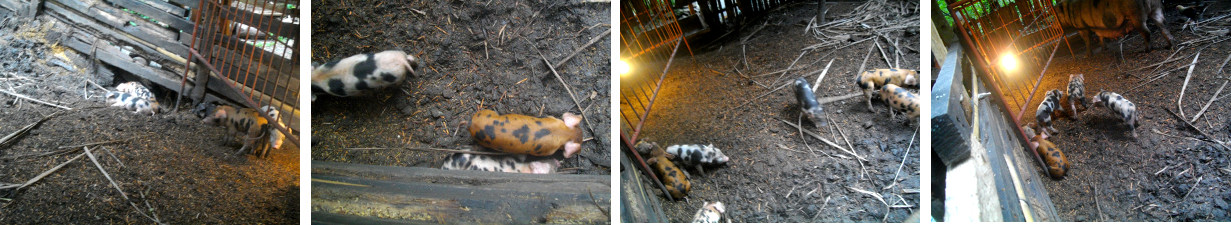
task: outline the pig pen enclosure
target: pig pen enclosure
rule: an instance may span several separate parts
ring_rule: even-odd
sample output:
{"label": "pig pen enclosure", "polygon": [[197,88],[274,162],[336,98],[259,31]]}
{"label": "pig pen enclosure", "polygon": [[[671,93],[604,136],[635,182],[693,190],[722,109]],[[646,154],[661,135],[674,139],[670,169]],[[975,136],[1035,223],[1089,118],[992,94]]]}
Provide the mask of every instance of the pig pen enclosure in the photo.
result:
{"label": "pig pen enclosure", "polygon": [[[623,222],[688,222],[705,201],[719,201],[727,205],[722,221],[758,223],[791,222],[903,222],[919,209],[919,174],[918,119],[900,115],[891,120],[885,104],[876,99],[871,112],[854,81],[859,71],[876,68],[919,68],[918,3],[911,1],[830,1],[820,8],[815,2],[755,1],[737,6],[724,1],[679,1],[672,5],[657,1],[621,2],[621,56],[633,69],[621,77],[622,196]],[[671,199],[652,177],[656,177],[630,147],[640,140],[655,142],[661,147],[680,144],[712,144],[730,158],[726,165],[699,170],[681,167],[690,176],[691,190],[685,199]],[[800,108],[789,84],[799,76],[816,86],[816,96],[823,104],[827,126],[802,121]],[[829,12],[818,18],[818,8]]]}
{"label": "pig pen enclosure", "polygon": [[[1088,109],[1058,114],[1051,124],[1060,131],[1048,139],[1063,151],[1071,165],[1064,179],[1051,179],[1033,151],[1018,147],[998,146],[1025,151],[1016,171],[1025,177],[1038,176],[1047,196],[1025,196],[1029,198],[1050,199],[1055,217],[1033,218],[1044,221],[1226,221],[1231,219],[1231,190],[1227,179],[1231,174],[1230,149],[1226,142],[1231,139],[1231,111],[1226,102],[1228,75],[1224,71],[1231,45],[1226,33],[1231,27],[1231,4],[1204,0],[1204,18],[1190,21],[1176,9],[1176,5],[1193,6],[1197,1],[1164,2],[1165,28],[1150,25],[1154,50],[1147,52],[1144,37],[1135,33],[1097,45],[1093,55],[1087,56],[1080,36],[1063,34],[1051,14],[1051,4],[1037,1],[993,2],[989,1],[958,1],[945,9],[954,14],[955,29],[977,75],[980,93],[992,93],[980,106],[999,111],[994,114],[984,114],[978,123],[1003,118],[1009,123],[1007,128],[983,131],[1009,137],[1010,145],[1025,144],[1021,129],[1011,128],[1035,121],[1035,112],[1048,90],[1058,89],[1067,94],[1069,74],[1084,74],[1085,93],[1088,98],[1103,90],[1119,93],[1136,105],[1138,126],[1132,131],[1112,110],[1091,105]],[[1022,63],[1018,73],[1003,69],[997,61],[1006,52],[1013,53]],[[1165,39],[1159,29],[1167,29],[1175,37],[1174,46],[1165,49]],[[1068,108],[1067,97],[1060,103]],[[992,156],[993,161],[1004,159]]]}
{"label": "pig pen enclosure", "polygon": [[[323,63],[359,54],[399,49],[416,58],[420,66],[405,83],[364,96],[342,98],[320,94],[313,104],[313,164],[332,165],[326,168],[314,168],[313,218],[316,222],[347,221],[359,218],[375,221],[466,221],[482,223],[541,221],[555,223],[575,221],[593,223],[608,221],[610,179],[610,51],[611,30],[608,1],[533,1],[505,0],[472,2],[452,1],[383,1],[349,0],[341,1],[313,1],[312,62]],[[556,175],[530,175],[440,170],[449,152],[433,151],[413,151],[405,148],[469,149],[477,144],[466,128],[472,116],[485,108],[501,113],[560,118],[566,111],[581,115],[584,140],[580,154],[563,160]],[[374,170],[397,174],[408,173],[417,175],[395,179],[347,172],[354,170]],[[476,191],[476,195],[456,195],[456,190]],[[357,188],[335,182],[368,185],[372,188]],[[364,196],[358,205],[349,196]],[[391,181],[404,185],[383,186]],[[562,190],[559,186],[576,187]]]}
{"label": "pig pen enclosure", "polygon": [[[285,224],[298,222],[299,188],[299,152],[296,133],[298,88],[294,39],[298,38],[296,1],[204,1],[186,0],[156,1],[0,0],[0,119],[0,182],[0,224],[48,223],[256,223]],[[211,102],[248,107],[270,106],[279,112],[282,125],[267,131],[287,134],[283,144],[264,158],[235,152],[241,146],[226,128],[207,126],[191,111],[195,103]],[[131,80],[149,88],[161,106],[161,112],[151,115],[109,106],[104,101],[105,90]]]}

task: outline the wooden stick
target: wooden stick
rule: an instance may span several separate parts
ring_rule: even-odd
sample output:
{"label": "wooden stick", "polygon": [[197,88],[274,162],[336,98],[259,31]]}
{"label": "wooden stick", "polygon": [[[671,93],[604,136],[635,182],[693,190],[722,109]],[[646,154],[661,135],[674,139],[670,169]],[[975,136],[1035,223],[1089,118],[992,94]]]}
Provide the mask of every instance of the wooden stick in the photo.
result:
{"label": "wooden stick", "polygon": [[1224,81],[1224,82],[1220,87],[1210,98],[1210,99],[1202,108],[1193,118],[1190,122],[1191,123],[1197,121],[1203,114],[1208,108],[1217,98],[1216,98],[1227,85],[1231,80],[1227,80],[1229,81]]}
{"label": "wooden stick", "polygon": [[1221,74],[1223,70],[1223,69],[1228,62],[1231,62],[1231,54],[1228,55],[1228,56],[1220,66],[1218,70],[1215,72]]}
{"label": "wooden stick", "polygon": [[586,123],[587,128],[591,134],[595,133],[590,122],[588,117],[581,106],[575,95],[571,90],[570,86],[564,81],[551,64],[540,51],[538,53],[545,64],[547,64],[549,68],[552,73],[562,85],[565,89],[575,104],[575,105],[580,112],[582,118]]}
{"label": "wooden stick", "polygon": [[887,66],[891,66],[892,65],[888,58],[886,53],[885,53],[878,40],[874,40],[875,45],[878,50],[881,54],[880,54],[885,61]]}
{"label": "wooden stick", "polygon": [[737,73],[739,75],[749,80],[762,87],[766,89],[769,89],[769,87],[742,73],[738,68],[734,68],[733,66],[733,68]]}
{"label": "wooden stick", "polygon": [[554,67],[559,67],[570,60],[580,52],[591,45],[595,44],[596,42],[601,40],[605,40],[605,37],[609,37],[611,31],[610,27],[608,30],[601,34],[591,39],[589,42],[578,48],[571,54],[555,64]]}
{"label": "wooden stick", "polygon": [[[800,53],[798,57],[783,71],[790,71],[793,67],[798,61],[803,56],[809,52],[805,50]],[[781,74],[771,82],[771,84],[776,83],[784,76],[785,76],[786,72],[785,72]],[[789,83],[791,82],[786,82]]]}
{"label": "wooden stick", "polygon": [[26,100],[38,103],[45,105],[54,107],[66,110],[72,110],[72,108],[67,107],[47,102],[41,100],[35,99],[19,94],[11,92],[4,90],[0,90],[0,93],[8,94],[9,95]]}
{"label": "wooden stick", "polygon": [[884,188],[881,190],[885,190],[889,189],[897,184],[900,171],[903,167],[906,159],[910,154],[910,150],[912,145],[913,145],[915,138],[915,134],[916,136],[918,132],[917,129],[911,137],[911,141],[908,145],[904,155],[899,165],[899,166],[895,172],[895,176],[891,185],[887,186]]}
{"label": "wooden stick", "polygon": [[57,148],[60,149],[65,149],[82,147],[98,145],[102,145],[111,144],[115,143],[126,142],[135,138],[137,137],[135,137],[127,139],[98,142],[84,144],[69,146],[62,146]]}
{"label": "wooden stick", "polygon": [[364,148],[345,148],[348,150],[402,150],[425,151],[432,151],[452,153],[461,153],[477,155],[511,155],[510,153],[496,152],[475,151],[465,150],[452,149],[415,147],[401,147],[387,148],[369,147]]}
{"label": "wooden stick", "polygon": [[1199,58],[1201,52],[1199,51],[1194,58],[1192,64],[1190,64],[1189,68],[1178,99],[1177,100],[1177,109],[1182,120],[1185,116],[1183,109],[1182,100],[1187,86],[1189,82],[1196,63]]}
{"label": "wooden stick", "polygon": [[18,137],[23,136],[30,130],[42,123],[55,116],[59,114],[59,111],[50,115],[46,116],[38,121],[28,125],[0,139],[0,148],[7,146],[12,142],[18,138]]}
{"label": "wooden stick", "polygon": [[831,59],[821,73],[814,83],[813,88],[812,86],[812,91],[815,92],[819,86],[819,82],[821,82],[827,73],[828,70],[834,61],[834,59]]}
{"label": "wooden stick", "polygon": [[867,61],[872,53],[872,50],[874,49],[869,48],[868,52],[862,62],[859,70],[856,71],[856,74],[861,73],[864,71],[866,64]]}
{"label": "wooden stick", "polygon": [[846,95],[840,96],[829,97],[818,99],[818,104],[826,104],[834,102],[848,99],[856,97],[862,95],[862,93],[851,93]]}
{"label": "wooden stick", "polygon": [[[803,130],[804,133],[809,135],[824,142],[825,143],[830,146],[846,152],[849,154],[856,156],[859,160],[868,161],[854,152],[838,145],[812,132],[807,130]],[[797,127],[802,127],[797,124],[784,120],[778,119],[781,121],[789,125]]]}
{"label": "wooden stick", "polygon": [[738,109],[746,105],[755,100],[760,99],[765,96],[773,93],[784,88],[785,87],[789,86],[790,83],[785,83],[776,88],[756,97],[748,100],[741,104],[736,107],[727,109],[722,113],[720,114],[724,114],[731,111],[731,110]]}
{"label": "wooden stick", "polygon": [[111,177],[99,163],[95,156],[91,153],[88,147],[81,147],[84,149],[84,153],[93,163],[108,180],[113,187],[117,189],[125,200],[131,206],[132,206],[137,213],[151,220],[157,224],[163,224],[162,222],[146,214],[134,203],[131,200],[124,191]]}
{"label": "wooden stick", "polygon": [[1227,146],[1224,142],[1220,141],[1214,139],[1214,136],[1210,135],[1189,122],[1185,118],[1181,117],[1177,114],[1169,109],[1163,108],[1172,115],[1176,117],[1185,124],[1199,133],[1205,137],[1205,141],[1217,144],[1225,148],[1226,149],[1231,150],[1231,147]]}
{"label": "wooden stick", "polygon": [[[19,186],[16,186],[16,189],[19,190],[32,184],[51,174],[60,169],[66,165],[75,161],[81,158],[85,154],[83,153],[73,158],[50,169],[38,175],[24,183]],[[7,187],[0,187],[0,189],[12,188],[12,185]]]}

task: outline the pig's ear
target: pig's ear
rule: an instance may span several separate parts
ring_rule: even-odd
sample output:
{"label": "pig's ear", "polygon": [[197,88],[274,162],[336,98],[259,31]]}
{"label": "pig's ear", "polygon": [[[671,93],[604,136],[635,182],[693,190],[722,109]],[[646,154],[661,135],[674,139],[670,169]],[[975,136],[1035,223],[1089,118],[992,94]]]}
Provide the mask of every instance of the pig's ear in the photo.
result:
{"label": "pig's ear", "polygon": [[571,142],[572,141],[565,143],[564,154],[565,158],[570,158],[581,150],[581,143]]}
{"label": "pig's ear", "polygon": [[575,128],[580,123],[582,119],[580,116],[570,113],[566,113],[562,116],[566,126],[571,128]]}

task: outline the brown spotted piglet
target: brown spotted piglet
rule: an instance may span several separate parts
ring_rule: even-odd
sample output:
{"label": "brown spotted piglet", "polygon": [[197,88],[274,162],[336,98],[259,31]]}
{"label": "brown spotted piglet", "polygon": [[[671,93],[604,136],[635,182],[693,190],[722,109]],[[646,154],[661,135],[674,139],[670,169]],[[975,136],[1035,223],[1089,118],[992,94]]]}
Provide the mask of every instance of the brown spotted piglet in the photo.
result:
{"label": "brown spotted piglet", "polygon": [[1070,168],[1070,164],[1063,152],[1053,143],[1047,140],[1048,136],[1045,132],[1036,135],[1034,129],[1028,126],[1023,126],[1023,129],[1029,140],[1029,147],[1037,152],[1047,166],[1047,171],[1051,178],[1056,179],[1062,179]]}
{"label": "brown spotted piglet", "polygon": [[892,69],[876,69],[864,71],[856,77],[855,81],[858,87],[862,90],[869,109],[872,110],[872,105],[871,100],[884,85],[891,84],[898,86],[918,86],[918,73],[914,70],[890,68]]}
{"label": "brown spotted piglet", "polygon": [[881,88],[881,96],[890,107],[891,118],[896,119],[894,112],[894,110],[901,111],[908,116],[908,120],[912,121],[918,118],[919,114],[919,100],[915,94],[905,89],[893,84],[887,84]]}
{"label": "brown spotted piglet", "polygon": [[482,146],[503,152],[517,154],[526,154],[536,156],[545,156],[552,155],[562,148],[564,158],[569,158],[580,151],[583,135],[579,125],[582,119],[580,116],[569,113],[564,113],[561,120],[553,117],[540,118],[516,114],[507,114],[503,115],[491,110],[481,110],[472,117],[468,130],[472,137]]}
{"label": "brown spotted piglet", "polygon": [[653,167],[658,177],[673,199],[678,200],[684,198],[691,189],[691,185],[686,176],[677,166],[668,159],[666,154],[658,154],[656,156],[647,160],[647,163]]}

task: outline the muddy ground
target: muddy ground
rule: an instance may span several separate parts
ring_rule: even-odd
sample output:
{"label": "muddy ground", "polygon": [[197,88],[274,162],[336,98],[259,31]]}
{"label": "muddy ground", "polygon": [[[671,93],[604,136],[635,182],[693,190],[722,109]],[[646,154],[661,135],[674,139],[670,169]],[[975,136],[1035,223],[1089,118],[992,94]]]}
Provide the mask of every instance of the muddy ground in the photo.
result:
{"label": "muddy ground", "polygon": [[[7,135],[50,114],[60,112],[9,147],[0,147],[0,183],[22,183],[80,154],[79,147],[63,154],[47,156],[31,156],[59,151],[59,147],[115,140],[129,141],[91,148],[99,163],[130,198],[146,212],[153,214],[166,223],[242,223],[289,224],[298,222],[299,190],[299,151],[293,144],[285,143],[282,150],[273,150],[269,159],[234,154],[240,144],[226,137],[225,129],[206,126],[187,110],[156,115],[140,115],[118,108],[104,107],[101,90],[89,88],[89,99],[83,98],[84,79],[98,79],[84,69],[70,71],[54,64],[71,64],[73,68],[84,68],[90,64],[76,63],[82,55],[42,40],[44,30],[28,24],[15,31],[5,27],[0,37],[0,89],[74,108],[67,111],[0,94],[0,134]],[[46,223],[57,224],[83,223],[132,224],[152,223],[149,219],[139,214],[110,183],[88,157],[83,157],[20,191],[0,190],[0,224]],[[174,95],[155,91],[161,101],[170,106]],[[31,24],[41,24],[50,18],[43,17]]]}
{"label": "muddy ground", "polygon": [[603,3],[512,1],[463,2],[455,1],[414,1],[398,2],[356,0],[335,2],[313,1],[313,24],[312,61],[318,63],[340,59],[357,54],[399,49],[417,57],[423,67],[405,85],[364,97],[342,98],[320,97],[313,103],[312,136],[314,160],[395,166],[440,167],[447,153],[398,150],[347,150],[360,147],[401,147],[405,146],[468,149],[475,144],[462,124],[480,109],[491,109],[503,113],[558,117],[566,112],[582,112],[540,57],[539,52],[555,63],[578,50],[577,56],[555,69],[576,96],[591,131],[584,131],[587,141],[578,157],[562,160],[563,173],[610,174],[609,127],[610,97],[610,38],[605,37],[583,49],[583,45],[610,29],[609,4]]}
{"label": "muddy ground", "polygon": [[[855,152],[867,160],[862,165],[851,155],[805,136],[796,128],[779,120],[786,120],[797,124],[801,114],[791,87],[775,91],[761,98],[757,97],[797,77],[812,74],[806,78],[811,84],[832,58],[833,64],[816,92],[818,99],[856,93],[860,90],[853,81],[869,49],[877,48],[871,40],[838,50],[813,51],[804,55],[790,72],[781,79],[778,74],[760,75],[787,68],[805,47],[819,42],[810,35],[803,34],[804,27],[816,13],[816,4],[788,4],[775,10],[761,20],[751,20],[743,33],[708,44],[690,43],[694,54],[691,58],[682,46],[672,65],[640,137],[656,142],[663,147],[676,144],[714,144],[732,159],[724,166],[707,169],[704,174],[690,169],[692,188],[687,201],[682,200],[671,202],[662,196],[663,207],[672,222],[688,222],[705,201],[720,201],[727,205],[725,217],[732,222],[767,223],[786,222],[900,222],[919,207],[919,167],[918,118],[890,117],[883,102],[873,101],[875,112],[869,111],[862,96],[823,105],[826,115],[834,120],[829,127],[819,127],[805,120],[803,127],[848,148],[838,129],[846,135]],[[902,68],[919,69],[918,31],[899,30],[887,34],[902,41],[903,51],[900,62]],[[859,3],[830,3],[830,22],[841,18]],[[876,192],[892,205],[907,205],[911,207],[889,209],[877,199],[852,188]],[[867,60],[867,68],[889,68],[878,52]],[[743,68],[740,39],[750,35],[746,55],[750,68]],[[754,34],[749,31],[768,21],[767,26]],[[863,40],[867,36],[854,35],[848,43]],[[755,81],[751,81],[734,71],[735,67]],[[889,54],[892,62],[897,54]]]}
{"label": "muddy ground", "polygon": [[[1229,77],[1219,69],[1231,52],[1231,42],[1208,41],[1164,49],[1160,32],[1153,33],[1155,51],[1145,52],[1144,42],[1140,35],[1133,34],[1124,40],[1124,62],[1119,62],[1119,41],[1108,41],[1110,50],[1096,51],[1092,58],[1079,51],[1077,58],[1068,55],[1063,46],[1049,69],[1031,106],[1037,106],[1046,90],[1067,88],[1068,74],[1084,73],[1086,95],[1092,97],[1101,89],[1119,93],[1137,105],[1139,124],[1136,128],[1137,138],[1133,138],[1126,125],[1107,108],[1094,108],[1081,112],[1074,118],[1062,118],[1052,124],[1062,133],[1050,139],[1062,149],[1073,167],[1065,179],[1043,181],[1063,221],[1231,221],[1231,161],[1231,149],[1221,148],[1206,142],[1171,136],[1198,137],[1203,136],[1166,111],[1178,112],[1176,102],[1194,54],[1201,52],[1184,95],[1182,110],[1190,121]],[[1231,140],[1231,108],[1226,97],[1214,102],[1194,125],[1221,141]],[[1181,31],[1180,18],[1173,9],[1167,12],[1169,28],[1177,44],[1206,37],[1190,31]],[[1135,69],[1163,61],[1178,50],[1174,57],[1182,59],[1164,65],[1160,71],[1172,70],[1158,80],[1148,82],[1162,72],[1150,73],[1153,67],[1142,70]],[[1226,15],[1231,4],[1219,3],[1210,7],[1209,15]],[[1226,96],[1231,90],[1226,88],[1220,95]]]}

